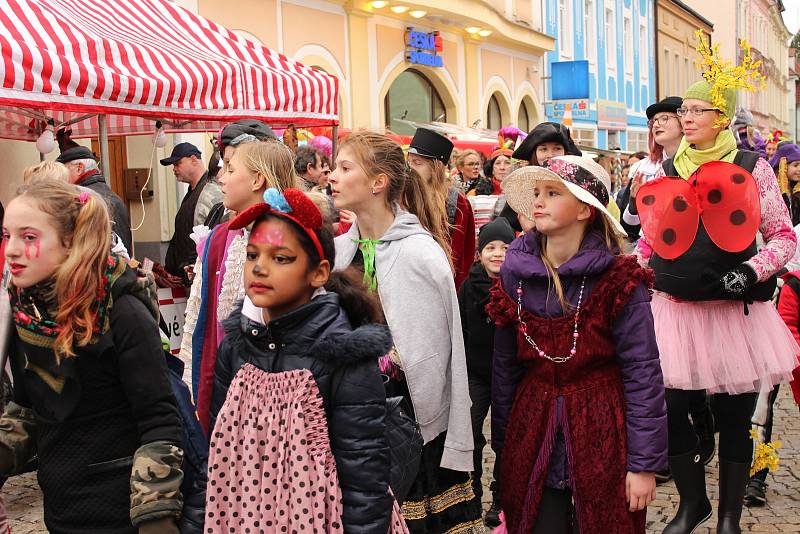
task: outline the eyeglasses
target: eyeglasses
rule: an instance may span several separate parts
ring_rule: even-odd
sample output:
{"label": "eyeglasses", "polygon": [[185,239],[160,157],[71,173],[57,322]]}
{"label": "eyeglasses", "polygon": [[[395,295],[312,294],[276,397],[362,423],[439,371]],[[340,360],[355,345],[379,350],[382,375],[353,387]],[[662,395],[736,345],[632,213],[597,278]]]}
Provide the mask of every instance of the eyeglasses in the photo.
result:
{"label": "eyeglasses", "polygon": [[664,126],[668,123],[670,119],[677,119],[678,117],[671,115],[661,115],[663,116],[654,117],[648,121],[648,126],[651,127],[655,124],[662,126]]}
{"label": "eyeglasses", "polygon": [[480,167],[480,162],[477,162],[473,163],[467,163],[466,162],[465,167]]}
{"label": "eyeglasses", "polygon": [[678,117],[683,117],[691,113],[695,117],[700,117],[703,113],[708,112],[719,112],[719,110],[715,108],[693,108],[689,109],[685,108],[679,108],[675,111]]}

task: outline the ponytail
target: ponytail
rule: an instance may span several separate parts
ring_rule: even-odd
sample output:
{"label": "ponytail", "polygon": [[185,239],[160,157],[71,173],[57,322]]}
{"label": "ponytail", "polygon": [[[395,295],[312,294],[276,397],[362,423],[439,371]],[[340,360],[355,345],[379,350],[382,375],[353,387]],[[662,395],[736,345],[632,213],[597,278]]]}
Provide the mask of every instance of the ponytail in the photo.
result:
{"label": "ponytail", "polygon": [[[434,239],[444,251],[452,267],[450,233],[450,226],[447,213],[447,188],[437,187],[425,183],[422,177],[413,169],[407,166],[405,185],[402,196],[402,204],[410,212],[417,216],[422,226],[429,231]],[[436,182],[439,177],[434,173],[433,181]]]}
{"label": "ponytail", "polygon": [[17,194],[29,198],[39,209],[53,218],[55,227],[60,229],[60,239],[69,252],[65,261],[60,265],[55,274],[55,295],[58,305],[55,321],[58,325],[59,332],[54,344],[56,358],[76,356],[73,347],[90,344],[94,327],[94,313],[102,280],[106,272],[110,247],[111,223],[104,200],[91,191],[52,179],[42,178],[22,187]]}
{"label": "ponytail", "polygon": [[345,311],[353,327],[357,327],[371,323],[380,323],[384,322],[380,304],[377,294],[370,293],[364,285],[362,280],[363,276],[355,267],[350,266],[343,271],[331,273],[324,289],[338,294],[340,305]]}

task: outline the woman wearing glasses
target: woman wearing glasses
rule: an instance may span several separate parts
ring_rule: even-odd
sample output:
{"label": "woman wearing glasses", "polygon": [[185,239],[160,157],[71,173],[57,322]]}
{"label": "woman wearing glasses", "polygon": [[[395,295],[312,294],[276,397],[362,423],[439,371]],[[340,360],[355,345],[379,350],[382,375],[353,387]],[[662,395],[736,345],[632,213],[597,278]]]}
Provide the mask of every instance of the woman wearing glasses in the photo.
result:
{"label": "woman wearing glasses", "polygon": [[460,151],[456,160],[456,165],[458,172],[458,178],[461,180],[462,188],[466,194],[477,187],[481,177],[481,168],[482,162],[481,157],[477,151],[473,149],[468,149]]}
{"label": "woman wearing glasses", "polygon": [[[736,89],[754,89],[749,77],[738,79],[735,88],[717,83],[710,72],[708,79],[694,84],[685,92],[682,106],[674,110],[685,133],[672,158],[664,162],[661,174],[683,178],[658,180],[642,186],[635,197],[644,235],[636,250],[655,272],[655,289],[652,306],[665,385],[669,428],[669,464],[681,499],[677,514],[664,530],[664,534],[689,534],[711,517],[712,508],[706,492],[704,468],[697,436],[688,418],[690,399],[699,389],[714,394],[720,438],[718,534],[738,534],[744,491],[748,478],[753,445],[749,435],[751,417],[758,392],[771,390],[774,384],[791,380],[791,371],[797,364],[798,346],[769,301],[775,288],[775,273],[785,265],[795,249],[796,239],[771,166],[755,153],[738,149],[730,124],[736,105]],[[764,236],[765,246],[757,252],[755,241],[757,230]],[[713,50],[706,55],[717,61]]]}

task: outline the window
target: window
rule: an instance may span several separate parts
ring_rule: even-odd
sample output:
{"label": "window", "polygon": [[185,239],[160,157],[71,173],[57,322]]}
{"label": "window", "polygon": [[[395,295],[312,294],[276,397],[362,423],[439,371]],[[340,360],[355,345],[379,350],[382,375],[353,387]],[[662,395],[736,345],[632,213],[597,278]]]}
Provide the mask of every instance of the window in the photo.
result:
{"label": "window", "polygon": [[664,92],[665,94],[661,95],[661,99],[672,94],[671,89],[671,80],[669,70],[669,51],[665,48],[663,51],[663,59],[662,63],[663,73],[663,78],[659,82],[660,85],[663,84]]}
{"label": "window", "polygon": [[676,52],[674,55],[674,69],[675,89],[673,94],[680,95],[678,94],[683,94],[684,89],[688,87],[687,85],[681,82],[681,77],[680,60],[679,56]]}
{"label": "window", "polygon": [[646,80],[649,74],[649,47],[647,27],[645,24],[641,24],[639,30],[639,52],[640,70],[639,74],[641,80]]}
{"label": "window", "polygon": [[609,130],[607,137],[608,140],[607,145],[608,150],[620,150],[621,148],[619,138],[620,138],[619,131],[615,130]]}
{"label": "window", "polygon": [[628,136],[627,151],[633,152],[637,152],[641,151],[648,152],[648,136],[647,132],[639,132],[629,131]]}
{"label": "window", "polygon": [[607,68],[614,70],[616,67],[616,29],[614,23],[614,12],[610,9],[606,8],[605,11],[604,28],[606,40],[606,54]]}
{"label": "window", "polygon": [[580,145],[592,147],[596,147],[596,134],[594,130],[586,129],[576,128],[572,130],[574,138],[575,143]]}
{"label": "window", "polygon": [[400,120],[427,122],[435,120],[443,122],[447,121],[446,109],[440,96],[430,81],[421,73],[413,69],[408,69],[400,74],[392,84],[385,98],[385,123],[387,128],[395,133],[403,135],[413,135],[416,128]]}
{"label": "window", "polygon": [[634,42],[632,32],[631,19],[626,16],[623,21],[623,39],[622,43],[624,48],[624,52],[625,70],[626,74],[633,74],[633,50]]}
{"label": "window", "polygon": [[596,62],[597,44],[595,22],[595,9],[593,0],[584,0],[584,36],[585,58],[589,60],[592,64]]}
{"label": "window", "polygon": [[517,128],[527,133],[530,129],[530,115],[529,110],[527,104],[524,99],[520,104],[517,121]]}
{"label": "window", "polygon": [[573,46],[573,37],[571,29],[571,0],[559,0],[558,6],[559,26],[559,32],[558,39],[561,56],[569,58],[572,56]]}
{"label": "window", "polygon": [[502,126],[502,117],[499,102],[496,96],[493,94],[489,100],[487,112],[487,128],[491,130],[499,130]]}

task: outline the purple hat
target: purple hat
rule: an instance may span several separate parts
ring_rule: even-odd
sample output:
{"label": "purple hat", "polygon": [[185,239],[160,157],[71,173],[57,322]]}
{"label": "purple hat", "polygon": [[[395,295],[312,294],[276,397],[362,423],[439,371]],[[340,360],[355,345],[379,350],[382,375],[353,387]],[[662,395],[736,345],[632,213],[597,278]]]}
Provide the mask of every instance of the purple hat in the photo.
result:
{"label": "purple hat", "polygon": [[769,161],[769,164],[774,168],[778,167],[782,158],[786,158],[787,163],[791,163],[796,161],[800,161],[800,148],[797,144],[791,143],[785,143],[780,145],[775,153]]}

